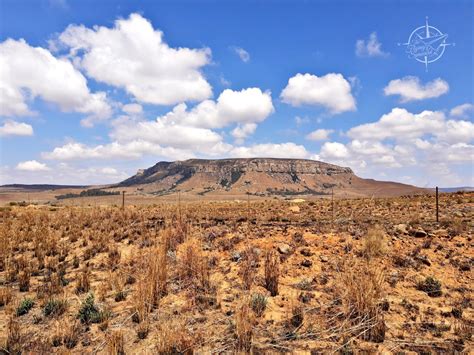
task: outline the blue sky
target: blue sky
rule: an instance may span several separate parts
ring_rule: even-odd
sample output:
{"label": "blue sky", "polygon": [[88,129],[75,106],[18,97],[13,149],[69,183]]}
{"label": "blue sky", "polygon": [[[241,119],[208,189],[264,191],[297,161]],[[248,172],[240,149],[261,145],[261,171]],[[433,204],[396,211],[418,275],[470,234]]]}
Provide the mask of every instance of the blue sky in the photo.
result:
{"label": "blue sky", "polygon": [[[0,1],[0,95],[1,183],[109,183],[118,181],[158,161],[202,157],[209,158],[267,156],[317,159],[351,167],[359,176],[385,180],[393,180],[424,186],[450,186],[473,185],[474,128],[473,69],[473,5],[471,1],[94,1],[51,0],[25,1]],[[427,15],[429,23],[448,35],[446,51],[440,59],[427,67],[409,57],[402,45],[414,29],[424,25]]]}

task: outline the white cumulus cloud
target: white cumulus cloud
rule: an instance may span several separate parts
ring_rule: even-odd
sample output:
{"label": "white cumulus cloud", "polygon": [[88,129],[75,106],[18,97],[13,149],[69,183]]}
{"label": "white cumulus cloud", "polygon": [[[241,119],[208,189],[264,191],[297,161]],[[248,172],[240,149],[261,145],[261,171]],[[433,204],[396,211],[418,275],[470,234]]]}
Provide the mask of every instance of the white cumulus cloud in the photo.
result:
{"label": "white cumulus cloud", "polygon": [[143,107],[139,104],[134,103],[130,103],[122,106],[122,111],[130,115],[139,115],[143,113]]}
{"label": "white cumulus cloud", "polygon": [[59,36],[56,47],[65,46],[70,49],[70,54],[79,66],[84,69],[88,76],[96,80],[113,86],[123,88],[140,102],[161,105],[170,105],[190,100],[199,101],[209,98],[212,94],[212,89],[200,70],[209,63],[211,53],[208,48],[192,49],[183,47],[177,48],[170,47],[163,39],[163,32],[155,30],[150,22],[139,14],[133,13],[127,19],[118,19],[113,28],[95,26],[91,29],[81,25],[71,25]]}
{"label": "white cumulus cloud", "polygon": [[50,170],[47,166],[46,164],[38,162],[39,161],[33,160],[29,160],[31,161],[26,161],[18,163],[16,167],[17,170],[26,171],[46,171]]}
{"label": "white cumulus cloud", "polygon": [[169,123],[177,123],[188,126],[204,128],[221,128],[234,123],[244,124],[249,123],[257,123],[266,119],[270,114],[274,112],[271,96],[269,92],[263,92],[258,88],[248,88],[240,91],[235,91],[227,89],[222,92],[216,101],[210,100],[206,100],[200,103],[189,111],[187,105],[183,103],[174,107],[172,111],[158,118],[157,120]]}
{"label": "white cumulus cloud", "polygon": [[32,136],[33,134],[33,129],[31,125],[24,123],[16,122],[11,120],[7,120],[1,127],[0,125],[0,136],[11,136],[15,135],[20,136]]}
{"label": "white cumulus cloud", "polygon": [[464,103],[466,104],[459,105],[450,110],[450,116],[461,118],[468,118],[469,114],[470,113],[474,113],[474,105],[470,103]]}
{"label": "white cumulus cloud", "polygon": [[440,78],[438,78],[425,84],[421,84],[419,77],[407,76],[400,79],[391,80],[388,85],[384,89],[384,93],[386,96],[393,95],[399,95],[401,98],[401,102],[417,101],[426,99],[435,98],[447,93],[449,90],[449,84]]}
{"label": "white cumulus cloud", "polygon": [[331,114],[336,114],[348,111],[354,111],[356,108],[356,102],[351,92],[351,86],[348,80],[346,80],[342,74],[336,73],[330,73],[320,77],[308,73],[304,74],[299,73],[290,78],[287,85],[282,92],[280,97],[284,102],[294,106],[309,105],[322,106],[328,109]]}
{"label": "white cumulus cloud", "polygon": [[231,135],[236,139],[236,143],[238,144],[242,144],[246,138],[254,133],[257,127],[257,124],[253,123],[245,123],[247,124],[239,125],[236,127],[231,131]]}
{"label": "white cumulus cloud", "polygon": [[230,48],[239,56],[239,58],[245,63],[246,63],[250,61],[250,54],[244,49],[240,47],[234,46]]}
{"label": "white cumulus cloud", "polygon": [[334,130],[330,129],[318,129],[310,133],[306,136],[306,139],[316,141],[321,141],[329,139],[330,134],[334,132]]}
{"label": "white cumulus cloud", "polygon": [[48,50],[40,47],[32,47],[23,40],[17,40],[8,39],[0,44],[0,75],[2,79],[0,83],[0,115],[9,116],[18,116],[31,115],[32,113],[28,107],[28,101],[36,97],[40,97],[45,101],[58,105],[63,112],[78,112],[87,114],[89,124],[92,120],[108,118],[112,111],[104,92],[91,93],[87,85],[86,79],[67,59],[54,57]]}
{"label": "white cumulus cloud", "polygon": [[263,144],[258,144],[246,147],[236,147],[229,151],[229,156],[239,158],[262,157],[285,158],[308,158],[309,154],[305,147],[291,142],[277,144],[273,143]]}
{"label": "white cumulus cloud", "polygon": [[385,57],[389,54],[382,50],[382,45],[379,41],[377,37],[377,32],[372,32],[369,37],[367,41],[362,39],[356,40],[356,55],[360,57]]}

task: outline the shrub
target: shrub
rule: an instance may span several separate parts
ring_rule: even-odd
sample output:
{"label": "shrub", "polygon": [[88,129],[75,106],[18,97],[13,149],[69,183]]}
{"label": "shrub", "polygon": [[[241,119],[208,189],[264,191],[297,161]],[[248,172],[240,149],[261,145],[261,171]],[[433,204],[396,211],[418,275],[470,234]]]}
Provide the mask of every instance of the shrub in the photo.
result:
{"label": "shrub", "polygon": [[439,297],[442,295],[441,286],[441,282],[435,278],[430,276],[425,278],[425,280],[423,280],[417,283],[417,289],[426,293],[431,297]]}
{"label": "shrub", "polygon": [[66,299],[61,299],[51,298],[45,303],[43,308],[43,312],[45,316],[59,316],[63,314],[67,309],[68,304]]}
{"label": "shrub", "polygon": [[263,295],[259,293],[253,293],[251,297],[250,302],[250,306],[253,311],[256,315],[257,317],[261,317],[263,314],[266,308],[267,304],[267,298]]}
{"label": "shrub", "polygon": [[33,300],[29,298],[26,298],[22,300],[17,308],[16,313],[17,316],[21,316],[27,314],[34,305],[34,301]]}
{"label": "shrub", "polygon": [[272,297],[278,295],[278,291],[279,269],[279,258],[275,251],[271,250],[266,252],[265,259],[265,287],[270,293]]}
{"label": "shrub", "polygon": [[80,321],[85,324],[95,323],[99,323],[107,319],[109,315],[108,312],[99,309],[99,308],[94,301],[94,295],[90,292],[82,303],[77,316]]}

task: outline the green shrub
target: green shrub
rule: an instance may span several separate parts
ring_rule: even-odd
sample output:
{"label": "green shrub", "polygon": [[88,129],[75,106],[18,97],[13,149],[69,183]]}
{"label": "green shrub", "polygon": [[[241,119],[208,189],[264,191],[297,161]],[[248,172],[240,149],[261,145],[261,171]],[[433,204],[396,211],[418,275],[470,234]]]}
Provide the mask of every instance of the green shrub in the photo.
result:
{"label": "green shrub", "polygon": [[26,298],[22,300],[16,311],[16,315],[19,316],[23,316],[21,315],[27,314],[34,305],[34,301],[33,300],[29,298]]}
{"label": "green shrub", "polygon": [[253,311],[258,317],[262,316],[266,308],[267,304],[267,298],[263,295],[259,293],[253,293],[251,297],[250,302],[250,306]]}
{"label": "green shrub", "polygon": [[92,323],[99,323],[108,318],[109,314],[108,312],[102,310],[95,304],[94,300],[94,296],[91,292],[82,303],[77,316],[80,319],[81,323],[89,324]]}
{"label": "green shrub", "polygon": [[49,299],[44,306],[43,311],[43,312],[45,316],[58,316],[62,314],[66,311],[67,307],[67,301],[63,299]]}
{"label": "green shrub", "polygon": [[441,282],[436,279],[436,278],[430,276],[425,278],[425,280],[418,282],[417,287],[417,289],[423,291],[429,295],[427,296],[434,297],[438,297],[442,295],[441,286]]}

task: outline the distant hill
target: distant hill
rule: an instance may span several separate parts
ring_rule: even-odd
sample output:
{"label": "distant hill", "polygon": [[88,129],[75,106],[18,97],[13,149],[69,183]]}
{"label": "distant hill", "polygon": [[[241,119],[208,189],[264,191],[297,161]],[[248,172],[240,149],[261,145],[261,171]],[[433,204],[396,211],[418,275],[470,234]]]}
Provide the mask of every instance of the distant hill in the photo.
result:
{"label": "distant hill", "polygon": [[474,187],[448,187],[446,188],[439,188],[439,191],[442,192],[454,192],[463,191],[467,192],[474,191]]}
{"label": "distant hill", "polygon": [[0,188],[4,189],[15,190],[36,190],[40,191],[49,190],[70,189],[70,188],[77,189],[81,188],[83,189],[88,187],[90,186],[84,185],[64,185],[44,184],[8,184],[4,185],[0,185]]}
{"label": "distant hill", "polygon": [[331,195],[333,190],[336,195],[357,196],[391,196],[427,192],[428,190],[409,185],[393,182],[385,182],[357,177],[350,168],[312,160],[294,159],[259,158],[227,159],[214,160],[194,159],[172,162],[160,162],[147,169],[139,170],[137,174],[112,187],[120,187],[135,188],[138,192],[159,195],[164,195],[179,191],[190,194],[219,196],[226,195],[244,195],[248,193],[260,196],[266,196]]}

